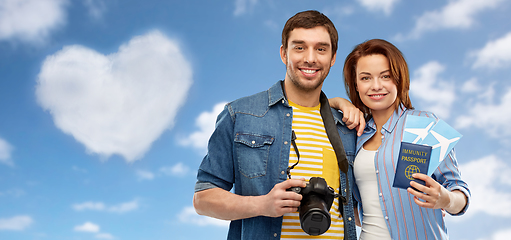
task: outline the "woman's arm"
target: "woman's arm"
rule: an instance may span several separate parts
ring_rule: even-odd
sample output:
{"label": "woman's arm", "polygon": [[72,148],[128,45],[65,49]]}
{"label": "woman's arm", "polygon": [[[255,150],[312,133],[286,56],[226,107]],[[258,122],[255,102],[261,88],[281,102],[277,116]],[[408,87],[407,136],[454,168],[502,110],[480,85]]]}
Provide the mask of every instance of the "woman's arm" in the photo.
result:
{"label": "woman's arm", "polygon": [[426,182],[426,186],[412,181],[411,186],[415,188],[421,192],[416,191],[412,188],[408,188],[407,191],[415,196],[414,200],[416,204],[422,207],[436,209],[443,209],[450,213],[454,215],[461,213],[467,204],[467,197],[464,193],[459,190],[450,191],[445,188],[432,178],[424,174],[416,173],[412,175],[414,178],[422,180]]}

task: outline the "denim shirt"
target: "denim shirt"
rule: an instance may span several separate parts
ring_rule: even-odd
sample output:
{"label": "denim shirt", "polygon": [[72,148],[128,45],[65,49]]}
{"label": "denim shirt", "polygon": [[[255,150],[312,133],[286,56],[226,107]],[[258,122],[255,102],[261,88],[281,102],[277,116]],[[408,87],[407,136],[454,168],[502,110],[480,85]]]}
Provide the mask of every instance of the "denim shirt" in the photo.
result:
{"label": "denim shirt", "polygon": [[[227,104],[222,112],[218,116],[215,130],[209,141],[208,148],[208,153],[204,158],[199,168],[195,188],[195,192],[218,187],[230,192],[234,184],[234,193],[243,196],[257,196],[267,194],[276,184],[287,180],[286,170],[289,164],[289,157],[291,141],[293,111],[284,94],[281,80],[268,90],[257,94],[239,99]],[[282,216],[276,218],[261,216],[232,221],[231,222],[227,239],[280,239],[282,223]],[[353,200],[351,191],[346,192],[346,177],[349,178],[350,190],[354,181],[352,164],[348,166],[348,176],[341,171],[341,193],[349,200],[344,206],[345,227],[345,239],[356,239],[356,233],[353,209]],[[342,113],[332,108],[332,113],[348,159],[348,163],[353,163],[355,154],[356,134],[355,130],[349,130],[342,121]]]}

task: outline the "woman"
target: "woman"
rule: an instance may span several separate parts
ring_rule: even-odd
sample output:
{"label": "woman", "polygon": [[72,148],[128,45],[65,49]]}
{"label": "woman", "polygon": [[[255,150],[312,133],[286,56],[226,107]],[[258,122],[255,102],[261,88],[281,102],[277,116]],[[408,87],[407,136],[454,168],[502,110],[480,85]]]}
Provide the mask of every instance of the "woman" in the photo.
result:
{"label": "woman", "polygon": [[[413,109],[408,93],[410,81],[407,64],[401,52],[393,45],[385,40],[373,39],[358,45],[354,49],[346,58],[344,68],[344,78],[346,91],[353,105],[361,110],[366,117],[367,125],[364,132],[357,140],[357,155],[353,164],[356,184],[354,195],[358,202],[359,217],[362,221],[360,239],[448,239],[447,231],[443,218],[443,210],[453,215],[462,215],[467,209],[470,195],[467,184],[461,179],[454,150],[450,152],[431,177],[417,172],[413,177],[425,181],[425,186],[411,181],[412,188],[404,189],[392,187],[406,116],[412,115],[436,118],[433,113]],[[331,106],[337,108],[347,104],[347,100],[340,98],[330,99]]]}

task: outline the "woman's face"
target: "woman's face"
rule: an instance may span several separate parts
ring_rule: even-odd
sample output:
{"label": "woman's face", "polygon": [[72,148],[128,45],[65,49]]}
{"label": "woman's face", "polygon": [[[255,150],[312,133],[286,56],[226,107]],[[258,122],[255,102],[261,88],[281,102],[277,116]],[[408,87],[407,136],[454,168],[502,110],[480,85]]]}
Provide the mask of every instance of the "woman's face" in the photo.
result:
{"label": "woman's face", "polygon": [[363,104],[370,109],[373,116],[377,114],[382,114],[389,117],[395,109],[394,104],[397,98],[397,87],[392,78],[388,59],[384,55],[378,54],[361,57],[358,61],[356,68],[356,78],[357,76],[356,84],[359,95]]}

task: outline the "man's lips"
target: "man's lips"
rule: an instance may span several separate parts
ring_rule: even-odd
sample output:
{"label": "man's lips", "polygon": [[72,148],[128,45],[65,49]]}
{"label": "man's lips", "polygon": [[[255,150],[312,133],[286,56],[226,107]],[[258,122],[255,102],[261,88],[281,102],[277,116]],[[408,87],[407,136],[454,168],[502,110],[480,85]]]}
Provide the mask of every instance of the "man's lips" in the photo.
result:
{"label": "man's lips", "polygon": [[318,69],[314,69],[304,68],[300,68],[300,71],[305,75],[310,75],[308,76],[314,75],[320,70]]}

